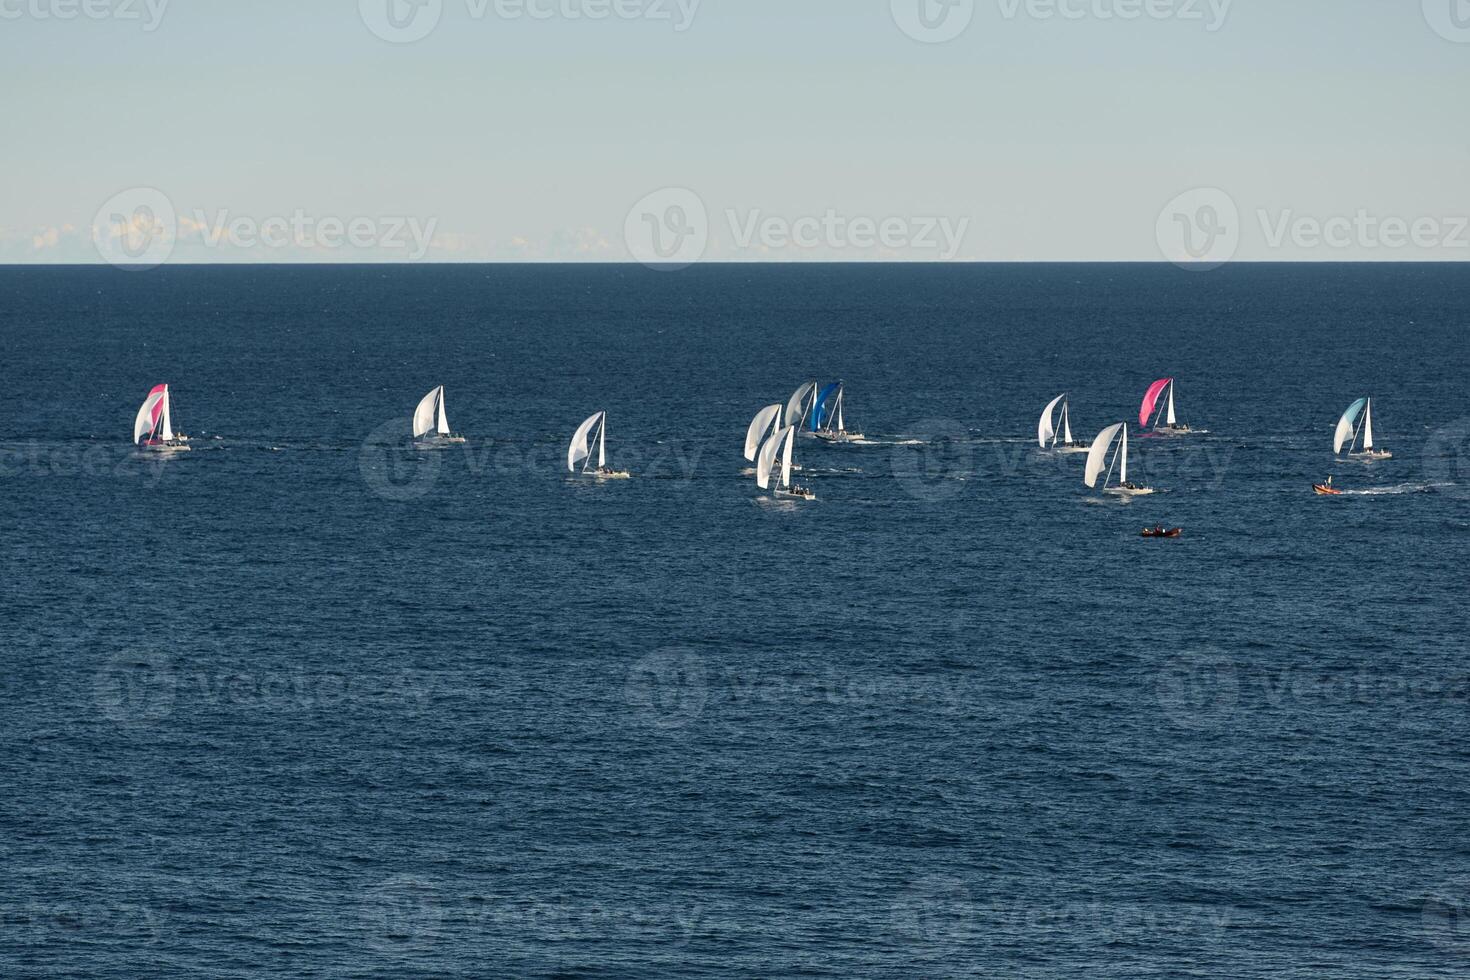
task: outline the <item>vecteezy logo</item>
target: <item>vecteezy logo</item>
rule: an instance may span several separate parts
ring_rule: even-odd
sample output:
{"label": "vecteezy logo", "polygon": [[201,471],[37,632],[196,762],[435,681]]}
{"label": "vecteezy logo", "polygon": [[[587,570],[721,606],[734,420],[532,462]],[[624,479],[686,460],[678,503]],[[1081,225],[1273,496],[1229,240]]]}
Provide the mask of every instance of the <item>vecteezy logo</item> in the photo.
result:
{"label": "vecteezy logo", "polygon": [[402,44],[412,43],[423,39],[437,27],[443,12],[443,0],[359,0],[359,10],[362,21],[374,35],[387,42]]}
{"label": "vecteezy logo", "polygon": [[407,419],[398,419],[381,424],[364,441],[359,454],[359,469],[368,488],[378,496],[394,502],[407,502],[417,500],[430,492],[437,482],[441,464],[437,450],[415,448],[411,443],[411,427]]}
{"label": "vecteezy logo", "polygon": [[1218,651],[1207,650],[1172,658],[1157,675],[1157,692],[1160,705],[1166,715],[1178,726],[1189,729],[1208,729],[1223,724],[1238,708],[1240,697],[1240,677],[1237,665]]}
{"label": "vecteezy logo", "polygon": [[141,187],[123,191],[109,199],[95,214],[90,230],[92,241],[100,256],[110,264],[131,271],[144,271],[152,269],[166,262],[172,253],[176,241],[177,221],[175,210],[169,198],[158,189]]}
{"label": "vecteezy logo", "polygon": [[918,438],[894,447],[892,462],[894,475],[907,492],[917,499],[929,503],[939,503],[951,500],[963,493],[974,470],[974,448],[968,429],[959,423],[951,420],[929,420],[912,427]]}
{"label": "vecteezy logo", "polygon": [[1423,452],[1424,470],[1427,480],[1436,485],[1435,490],[1443,490],[1460,497],[1470,496],[1470,418],[1463,418],[1435,430],[1427,441]]}
{"label": "vecteezy logo", "polygon": [[437,889],[430,883],[407,876],[398,876],[381,883],[363,893],[359,913],[370,946],[377,951],[419,949],[432,945],[442,934],[445,924],[441,898]]}
{"label": "vecteezy logo", "polygon": [[94,699],[103,716],[116,723],[144,725],[161,721],[172,712],[177,694],[178,678],[168,658],[159,653],[142,654],[123,654],[111,658],[93,678]]}
{"label": "vecteezy logo", "polygon": [[1423,0],[1423,9],[1426,20],[1435,32],[1446,39],[1458,43],[1470,43],[1470,0]]}
{"label": "vecteezy logo", "polygon": [[630,670],[624,688],[625,698],[647,724],[660,729],[683,728],[697,719],[703,712],[709,691],[708,673],[704,660],[691,650],[669,649],[655,652],[637,662]]}
{"label": "vecteezy logo", "polygon": [[1220,267],[1231,260],[1239,247],[1241,232],[1238,207],[1228,193],[1217,188],[1199,188],[1181,194],[1170,202],[1159,215],[1156,226],[1157,243],[1164,257],[1180,267],[1195,271],[1206,271]]}
{"label": "vecteezy logo", "polygon": [[934,44],[947,42],[960,36],[971,24],[975,11],[975,0],[891,0],[891,10],[894,21],[905,34],[917,41]]}
{"label": "vecteezy logo", "polygon": [[675,271],[686,268],[702,259],[708,244],[709,234],[708,212],[701,198],[691,190],[680,188],[665,188],[642,198],[630,211],[625,222],[625,241],[631,255],[640,263],[660,271]]}

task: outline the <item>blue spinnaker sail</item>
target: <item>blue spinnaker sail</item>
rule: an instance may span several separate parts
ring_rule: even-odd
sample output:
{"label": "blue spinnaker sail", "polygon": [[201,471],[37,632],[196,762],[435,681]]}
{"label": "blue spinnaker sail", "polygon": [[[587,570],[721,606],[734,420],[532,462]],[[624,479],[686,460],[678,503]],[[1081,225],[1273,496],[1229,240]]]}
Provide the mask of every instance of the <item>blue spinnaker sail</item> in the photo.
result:
{"label": "blue spinnaker sail", "polygon": [[840,390],[842,382],[834,382],[822,389],[817,398],[811,416],[811,431],[817,432],[830,420],[831,408],[828,403],[834,393]]}

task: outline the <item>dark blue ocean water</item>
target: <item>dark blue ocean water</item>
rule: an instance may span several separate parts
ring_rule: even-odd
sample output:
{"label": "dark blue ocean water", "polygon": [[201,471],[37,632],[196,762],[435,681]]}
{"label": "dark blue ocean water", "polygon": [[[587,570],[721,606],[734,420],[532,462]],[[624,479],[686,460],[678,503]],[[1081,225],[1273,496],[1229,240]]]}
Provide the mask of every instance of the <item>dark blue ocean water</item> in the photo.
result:
{"label": "dark blue ocean water", "polygon": [[[1465,565],[1470,534],[1470,271],[1462,266],[1232,266],[1206,275],[1148,266],[700,267],[670,275],[623,267],[0,269],[4,573],[0,726],[0,973],[5,976],[638,977],[1462,977],[1470,974],[1470,666]],[[1134,469],[1164,493],[1100,504],[1081,486],[1082,457],[1044,458],[1033,443],[1041,406],[1068,390],[1079,439],[1134,415],[1146,386],[1177,376],[1181,419],[1207,432],[1179,440],[1134,439]],[[807,379],[846,379],[848,420],[871,444],[798,447],[817,503],[762,502],[739,454],[748,419]],[[136,406],[161,381],[196,451],[165,462],[136,458],[127,443]],[[625,483],[569,482],[562,463],[571,429],[601,408]],[[1392,461],[1334,465],[1329,436],[1343,407],[1368,393]],[[426,454],[400,444],[416,400],[437,383],[468,446]],[[1181,541],[1141,541],[1138,528],[1159,520],[1188,529]],[[1319,500],[1309,484],[1330,472],[1353,494]]]}

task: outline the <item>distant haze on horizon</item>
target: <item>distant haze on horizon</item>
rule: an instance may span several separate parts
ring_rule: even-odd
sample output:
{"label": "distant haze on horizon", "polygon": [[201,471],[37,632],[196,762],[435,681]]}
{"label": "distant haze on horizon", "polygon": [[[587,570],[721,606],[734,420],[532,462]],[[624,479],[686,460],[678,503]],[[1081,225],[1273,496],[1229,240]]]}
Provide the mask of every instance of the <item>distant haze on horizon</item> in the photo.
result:
{"label": "distant haze on horizon", "polygon": [[340,0],[315,5],[269,0],[0,0],[0,83],[4,83],[0,263],[639,261],[672,269],[698,261],[1101,261],[1470,260],[1470,0],[1375,3],[1314,0],[720,0]]}

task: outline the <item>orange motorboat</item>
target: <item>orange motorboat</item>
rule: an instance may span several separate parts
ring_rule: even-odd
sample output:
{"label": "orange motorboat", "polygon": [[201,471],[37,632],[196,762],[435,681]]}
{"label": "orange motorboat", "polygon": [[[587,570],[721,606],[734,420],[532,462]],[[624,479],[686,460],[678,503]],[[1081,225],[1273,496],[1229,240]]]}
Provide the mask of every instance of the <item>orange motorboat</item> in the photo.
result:
{"label": "orange motorboat", "polygon": [[1338,496],[1344,493],[1328,485],[1314,484],[1313,489],[1317,495]]}

